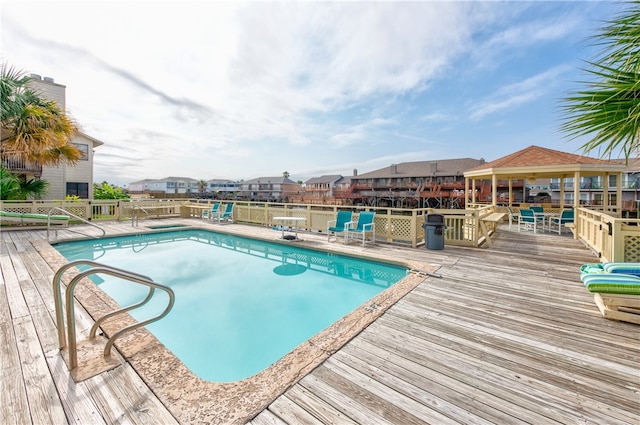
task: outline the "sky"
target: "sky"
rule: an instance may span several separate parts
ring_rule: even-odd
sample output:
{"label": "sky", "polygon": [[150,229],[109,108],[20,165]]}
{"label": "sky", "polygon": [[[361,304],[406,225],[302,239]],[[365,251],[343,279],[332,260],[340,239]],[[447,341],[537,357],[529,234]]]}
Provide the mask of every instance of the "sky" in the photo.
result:
{"label": "sky", "polygon": [[278,1],[60,1],[4,0],[0,7],[0,60],[23,71],[49,77],[66,86],[66,110],[85,133],[105,143],[95,150],[94,180],[124,186],[135,181],[173,176],[203,179],[245,180],[282,176],[286,170],[294,181],[325,175],[352,176],[404,162],[460,158],[493,160],[533,145],[579,154],[586,139],[570,140],[562,131],[562,99],[584,85],[586,64],[600,54],[589,38],[625,7],[623,3],[608,1],[503,1],[373,1]]}

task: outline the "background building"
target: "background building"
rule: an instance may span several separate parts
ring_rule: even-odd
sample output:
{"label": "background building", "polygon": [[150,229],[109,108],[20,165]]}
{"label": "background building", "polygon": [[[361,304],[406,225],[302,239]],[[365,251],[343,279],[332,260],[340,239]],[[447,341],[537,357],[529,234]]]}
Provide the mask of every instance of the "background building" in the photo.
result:
{"label": "background building", "polygon": [[354,204],[361,204],[375,206],[407,207],[411,208],[420,207],[445,207],[449,208],[464,207],[464,171],[485,163],[484,159],[459,158],[453,159],[409,162],[396,164],[359,175],[355,169],[349,190],[345,192],[336,193],[336,197],[340,197]]}
{"label": "background building", "polygon": [[274,202],[289,202],[293,197],[300,196],[302,189],[299,184],[288,178],[280,176],[281,177],[262,177],[246,181],[240,182],[240,189],[238,197],[243,199]]}
{"label": "background building", "polygon": [[[45,199],[64,199],[66,195],[74,195],[84,199],[89,199],[93,198],[94,149],[104,143],[84,133],[80,132],[72,141],[85,155],[77,164],[73,165],[64,164],[59,166],[35,166],[27,175],[45,180],[49,183]],[[31,74],[29,84],[43,98],[55,101],[62,110],[66,111],[66,86],[54,82],[52,78],[47,77],[43,78],[36,74]],[[9,166],[9,171],[20,171],[13,169]]]}

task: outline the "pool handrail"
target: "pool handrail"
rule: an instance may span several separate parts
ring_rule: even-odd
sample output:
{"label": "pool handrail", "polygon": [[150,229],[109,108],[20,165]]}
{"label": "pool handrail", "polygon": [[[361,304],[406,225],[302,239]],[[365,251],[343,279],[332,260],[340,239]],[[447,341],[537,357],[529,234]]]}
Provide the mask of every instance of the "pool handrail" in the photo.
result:
{"label": "pool handrail", "polygon": [[[61,212],[78,220],[82,222],[98,229],[102,232],[101,236],[95,236],[74,230],[67,229],[74,232],[79,233],[92,238],[101,238],[106,235],[106,231],[101,227],[79,216],[74,214],[67,210],[60,207],[55,207],[50,209],[47,215],[47,240],[50,240],[51,217],[53,212],[56,211]],[[57,228],[55,232],[57,238]]]}
{"label": "pool handrail", "polygon": [[136,211],[140,211],[144,212],[147,217],[149,216],[149,212],[143,207],[138,205],[134,205],[132,208],[132,227],[138,227],[139,223],[139,218]]}
{"label": "pool handrail", "polygon": [[[68,346],[69,363],[68,367],[71,371],[77,367],[77,345],[75,325],[75,309],[73,295],[76,286],[84,278],[94,274],[102,273],[144,285],[149,287],[149,292],[143,301],[122,308],[109,313],[96,320],[90,331],[89,339],[94,338],[98,327],[106,320],[118,314],[129,311],[146,304],[153,296],[155,289],[165,290],[169,297],[168,305],[162,313],[143,321],[125,327],[116,332],[107,340],[103,354],[105,358],[111,355],[111,348],[117,339],[125,333],[161,319],[169,313],[175,303],[175,295],[172,289],[164,285],[155,282],[149,277],[136,273],[88,260],[76,260],[63,266],[53,275],[53,287],[59,345],[61,350]],[[66,289],[65,305],[67,326],[67,335],[65,339],[64,324],[64,318],[61,289],[61,279],[66,270],[77,265],[88,265],[94,268],[79,273],[73,277]]]}

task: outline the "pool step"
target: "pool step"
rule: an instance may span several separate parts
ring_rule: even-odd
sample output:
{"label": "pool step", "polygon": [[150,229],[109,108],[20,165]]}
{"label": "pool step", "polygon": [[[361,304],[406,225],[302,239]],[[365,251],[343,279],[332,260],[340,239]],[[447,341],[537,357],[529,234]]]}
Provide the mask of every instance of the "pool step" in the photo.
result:
{"label": "pool step", "polygon": [[[100,374],[103,372],[113,369],[124,363],[119,353],[113,347],[111,350],[111,356],[104,357],[104,350],[107,340],[104,336],[99,335],[93,338],[78,342],[77,348],[78,364],[70,372],[75,382],[79,382]],[[67,349],[62,349],[61,353],[67,366],[69,367],[69,357]]]}

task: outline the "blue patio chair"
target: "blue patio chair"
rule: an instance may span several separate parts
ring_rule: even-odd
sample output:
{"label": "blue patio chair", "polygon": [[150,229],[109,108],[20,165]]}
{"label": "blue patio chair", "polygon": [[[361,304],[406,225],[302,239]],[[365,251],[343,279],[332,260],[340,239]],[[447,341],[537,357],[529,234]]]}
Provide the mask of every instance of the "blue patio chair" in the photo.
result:
{"label": "blue patio chair", "polygon": [[225,207],[224,211],[219,210],[217,214],[212,217],[217,220],[218,224],[220,224],[224,221],[229,223],[233,222],[233,208],[234,204],[232,203],[228,203]]}
{"label": "blue patio chair", "polygon": [[353,222],[347,223],[348,227],[345,236],[345,243],[349,243],[349,239],[353,236],[355,238],[362,237],[362,245],[365,246],[367,233],[369,233],[372,235],[371,242],[375,242],[375,224],[374,222],[375,212],[360,212],[358,216],[358,222]]}
{"label": "blue patio chair", "polygon": [[202,213],[202,219],[205,220],[212,220],[215,215],[217,215],[220,207],[220,202],[215,202],[212,206],[211,210],[203,210]]}
{"label": "blue patio chair", "polygon": [[344,237],[347,238],[347,233],[345,230],[352,219],[352,211],[338,211],[337,215],[335,220],[331,220],[327,222],[327,241],[329,242],[332,240],[330,239],[332,235],[336,241],[338,233],[343,233]]}
{"label": "blue patio chair", "polygon": [[566,224],[574,222],[574,209],[567,209],[562,211],[561,215],[558,217],[551,217],[549,221],[549,231],[556,231],[560,235],[562,232],[563,225],[566,230]]}
{"label": "blue patio chair", "polygon": [[520,213],[518,221],[518,230],[519,232],[523,226],[526,229],[532,229],[534,233],[537,233],[537,228],[538,224],[543,224],[543,216],[536,216],[535,212],[531,209],[520,209]]}

